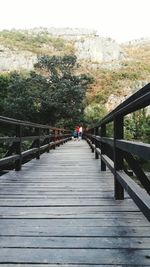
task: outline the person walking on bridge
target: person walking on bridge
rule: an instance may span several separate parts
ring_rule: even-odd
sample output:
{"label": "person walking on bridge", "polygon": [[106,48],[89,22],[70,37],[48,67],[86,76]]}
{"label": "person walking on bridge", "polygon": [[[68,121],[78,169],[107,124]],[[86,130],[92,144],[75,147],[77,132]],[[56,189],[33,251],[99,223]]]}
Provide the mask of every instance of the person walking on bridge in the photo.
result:
{"label": "person walking on bridge", "polygon": [[79,128],[78,134],[78,138],[79,140],[82,139],[83,129],[81,125]]}

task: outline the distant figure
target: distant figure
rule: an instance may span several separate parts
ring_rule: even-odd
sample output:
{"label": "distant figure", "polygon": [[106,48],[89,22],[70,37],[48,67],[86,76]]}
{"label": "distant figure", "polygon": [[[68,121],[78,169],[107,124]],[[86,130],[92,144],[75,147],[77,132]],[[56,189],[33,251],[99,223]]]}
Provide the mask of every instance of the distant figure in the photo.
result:
{"label": "distant figure", "polygon": [[76,129],[75,129],[73,133],[73,140],[76,141],[78,137],[78,133]]}
{"label": "distant figure", "polygon": [[82,139],[83,129],[81,125],[79,128],[78,134],[78,138],[79,140]]}

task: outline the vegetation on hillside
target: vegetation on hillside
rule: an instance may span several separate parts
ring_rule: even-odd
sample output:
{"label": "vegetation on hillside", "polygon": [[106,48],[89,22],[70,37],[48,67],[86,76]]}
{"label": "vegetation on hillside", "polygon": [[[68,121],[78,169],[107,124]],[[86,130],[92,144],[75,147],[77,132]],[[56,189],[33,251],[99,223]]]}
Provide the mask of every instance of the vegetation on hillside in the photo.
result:
{"label": "vegetation on hillside", "polygon": [[[103,117],[104,113],[107,113],[106,106],[109,96],[113,94],[115,96],[121,99],[123,97],[128,97],[129,88],[133,94],[138,87],[139,89],[150,80],[150,46],[146,45],[141,47],[136,48],[128,47],[124,47],[124,52],[126,55],[126,59],[120,63],[120,67],[116,69],[113,69],[113,62],[112,65],[112,69],[105,69],[100,66],[95,70],[91,70],[91,73],[94,78],[94,82],[89,89],[86,94],[85,102],[86,104],[85,116],[91,119],[94,117],[96,121],[99,121],[101,117]],[[99,112],[99,118],[97,117]],[[108,110],[111,111],[111,109]]]}
{"label": "vegetation on hillside", "polygon": [[113,93],[117,95],[122,95],[123,88],[130,87],[134,89],[134,85],[139,81],[144,81],[149,79],[150,77],[150,63],[144,64],[139,63],[141,62],[134,62],[128,61],[130,62],[124,62],[122,67],[115,70],[104,69],[100,69],[100,68],[97,70],[92,72],[92,74],[95,80],[95,82],[90,88],[87,93],[87,97],[86,99],[88,105],[92,102],[97,103],[106,103],[109,96],[109,95]]}
{"label": "vegetation on hillside", "polygon": [[4,31],[0,31],[0,44],[1,44],[13,50],[15,49],[23,51],[29,51],[35,54],[40,55],[45,55],[43,54],[51,55],[55,54],[56,55],[70,54],[74,52],[73,44],[70,42],[65,41],[63,38],[58,38],[51,36],[45,32],[45,33],[33,35],[28,33],[29,32],[22,32],[15,30],[10,31],[6,30],[2,30]]}
{"label": "vegetation on hillside", "polygon": [[[149,44],[135,45],[126,45],[122,46],[123,52],[125,56],[124,60],[119,62],[120,67],[114,69],[111,61],[112,69],[103,68],[99,63],[96,70],[91,68],[89,77],[86,65],[81,62],[77,69],[77,63],[74,54],[73,42],[69,41],[49,35],[46,31],[39,34],[32,34],[27,31],[7,31],[5,30],[0,32],[0,44],[15,50],[22,51],[29,51],[38,55],[39,59],[35,71],[29,73],[27,72],[23,74],[15,73],[0,76],[0,111],[3,115],[45,123],[57,124],[61,126],[66,125],[73,125],[80,121],[84,121],[88,125],[98,122],[108,111],[106,104],[111,93],[119,98],[128,97],[128,88],[134,89],[142,86],[142,80],[145,84],[150,78],[150,48]],[[142,129],[149,129],[149,117],[140,115],[139,119],[144,124],[136,123],[134,114],[131,118],[127,118],[125,124],[131,127],[126,127],[126,135],[130,138],[139,138],[140,134],[135,134],[137,128],[138,128],[145,140],[147,140],[148,133],[144,133]],[[84,109],[84,116],[81,115]],[[73,56],[66,56],[71,54]]]}

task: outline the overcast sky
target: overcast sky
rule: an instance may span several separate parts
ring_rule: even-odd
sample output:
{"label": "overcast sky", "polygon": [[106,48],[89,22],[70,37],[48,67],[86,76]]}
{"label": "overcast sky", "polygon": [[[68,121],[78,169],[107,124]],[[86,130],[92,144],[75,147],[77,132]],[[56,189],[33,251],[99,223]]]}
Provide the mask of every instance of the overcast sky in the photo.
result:
{"label": "overcast sky", "polygon": [[96,29],[100,36],[104,36],[110,37],[119,42],[122,42],[143,37],[150,37],[150,24],[149,20],[150,8],[150,0],[0,0],[0,29],[10,29],[14,28],[19,29],[23,28],[44,27],[70,27],[87,28]]}

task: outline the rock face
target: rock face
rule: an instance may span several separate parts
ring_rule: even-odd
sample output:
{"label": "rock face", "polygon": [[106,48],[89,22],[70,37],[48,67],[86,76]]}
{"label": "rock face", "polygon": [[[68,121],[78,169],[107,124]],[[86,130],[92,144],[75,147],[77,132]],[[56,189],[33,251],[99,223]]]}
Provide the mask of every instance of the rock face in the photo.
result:
{"label": "rock face", "polygon": [[[148,80],[144,80],[142,81],[135,81],[132,85],[131,87],[127,86],[122,88],[121,94],[120,95],[116,94],[110,94],[105,105],[106,110],[109,112],[110,112],[116,108],[117,106],[123,102],[134,93],[143,87],[150,82]],[[149,105],[146,109],[146,112],[148,116],[150,113],[150,107]]]}
{"label": "rock face", "polygon": [[[100,63],[105,62],[111,62],[114,60],[120,60],[122,56],[121,48],[115,41],[109,38],[102,38],[97,35],[95,30],[88,29],[68,28],[51,28],[47,29],[43,28],[34,28],[36,29],[22,30],[18,31],[23,34],[35,36],[46,35],[52,37],[65,39],[67,42],[71,42],[74,46],[76,55],[79,60],[83,60],[87,61]],[[26,69],[30,70],[33,69],[33,66],[37,59],[36,55],[28,51],[15,50],[15,48],[12,50],[0,44],[0,71],[17,70],[22,69]],[[49,46],[49,43],[44,43],[43,46]]]}
{"label": "rock face", "polygon": [[24,69],[32,70],[34,65],[37,60],[37,57],[31,53],[29,52],[23,52],[15,50],[13,51],[8,48],[4,47],[5,46],[0,45],[0,71],[10,71]]}
{"label": "rock face", "polygon": [[99,62],[106,62],[114,60],[118,60],[121,59],[121,50],[118,44],[113,40],[109,38],[102,38],[97,36],[93,37],[95,36],[83,39],[80,39],[75,42],[76,54],[78,58],[79,59],[83,60],[87,60]]}
{"label": "rock face", "polygon": [[113,40],[110,38],[104,38],[97,35],[96,31],[91,29],[67,28],[51,28],[47,29],[48,34],[49,34],[56,37],[60,37],[65,39],[74,41],[75,50],[76,55],[79,60],[87,60],[91,61],[104,62],[121,59],[122,54],[120,46]]}
{"label": "rock face", "polygon": [[106,110],[109,112],[113,110],[120,104],[133,94],[133,92],[131,88],[129,87],[125,87],[127,88],[123,88],[122,91],[121,95],[110,94],[108,98],[107,103],[105,105]]}

